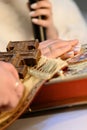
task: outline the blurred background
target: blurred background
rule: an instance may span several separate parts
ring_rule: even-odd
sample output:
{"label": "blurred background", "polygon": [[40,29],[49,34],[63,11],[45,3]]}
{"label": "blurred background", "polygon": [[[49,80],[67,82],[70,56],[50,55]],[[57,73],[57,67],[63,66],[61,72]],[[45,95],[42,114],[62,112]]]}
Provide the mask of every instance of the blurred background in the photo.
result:
{"label": "blurred background", "polygon": [[77,4],[81,10],[87,22],[87,1],[85,0],[74,0]]}

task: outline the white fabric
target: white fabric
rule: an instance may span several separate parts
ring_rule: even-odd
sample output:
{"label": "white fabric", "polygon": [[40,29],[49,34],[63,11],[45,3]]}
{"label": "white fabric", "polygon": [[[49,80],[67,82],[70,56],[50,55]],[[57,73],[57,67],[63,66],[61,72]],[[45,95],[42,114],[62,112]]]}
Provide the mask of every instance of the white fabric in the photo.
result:
{"label": "white fabric", "polygon": [[59,32],[59,36],[63,39],[75,39],[73,38],[79,39],[80,43],[83,44],[87,43],[87,25],[85,20],[82,14],[82,13],[79,8],[74,1],[75,0],[51,0],[51,1],[53,5],[53,16],[55,25]]}
{"label": "white fabric", "polygon": [[[0,0],[0,50],[4,51],[7,49],[5,49],[9,41],[20,40],[29,40],[33,39],[33,36],[31,22],[29,15],[29,11],[26,5],[26,2],[29,0]],[[53,16],[55,25],[59,33],[60,38],[67,39],[72,39],[76,38],[80,40],[81,43],[85,43],[87,40],[86,36],[87,32],[87,27],[84,19],[75,3],[74,4],[73,0],[49,0],[52,2],[53,8]]]}
{"label": "white fabric", "polygon": [[34,117],[29,118],[25,119],[18,120],[7,129],[5,130],[87,130],[87,109],[85,108],[81,110],[70,109],[72,110],[70,111],[69,107],[67,112],[66,110],[64,111],[58,112],[54,114],[51,113],[50,115],[46,115]]}

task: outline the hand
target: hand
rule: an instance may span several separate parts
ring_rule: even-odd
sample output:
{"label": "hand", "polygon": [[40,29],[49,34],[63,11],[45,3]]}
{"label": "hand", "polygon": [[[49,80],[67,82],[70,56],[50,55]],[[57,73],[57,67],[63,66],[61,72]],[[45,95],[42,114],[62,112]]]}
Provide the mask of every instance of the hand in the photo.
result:
{"label": "hand", "polygon": [[[50,58],[56,58],[60,56],[62,56],[63,59],[68,58],[72,57],[70,56],[72,55],[67,55],[67,53],[71,52],[72,50],[74,55],[73,56],[78,53],[79,53],[80,49],[78,49],[79,51],[78,50],[76,54],[75,48],[78,44],[78,40],[75,40],[67,41],[59,39],[54,39],[56,40],[48,40],[40,43],[39,45],[39,49],[41,49],[42,56],[43,55],[44,55]],[[64,57],[65,56],[67,57]]]}
{"label": "hand", "polygon": [[12,64],[8,63],[7,63],[0,61],[0,111],[8,110],[16,107],[19,101],[22,96],[24,88],[22,84],[19,80],[19,78],[18,74],[16,70],[13,66]]}
{"label": "hand", "polygon": [[[31,9],[32,9],[34,10],[30,12],[30,16],[32,17],[32,21],[33,23],[41,26],[46,28],[47,34],[47,39],[53,38],[57,38],[58,36],[58,34],[53,22],[52,13],[52,6],[50,2],[48,1],[50,0],[41,0],[31,5]],[[37,19],[39,18],[36,18],[40,16],[44,16],[44,19]]]}
{"label": "hand", "polygon": [[80,53],[81,49],[81,44],[79,42],[78,44],[74,46],[71,50],[61,56],[62,60],[63,59],[71,58]]}

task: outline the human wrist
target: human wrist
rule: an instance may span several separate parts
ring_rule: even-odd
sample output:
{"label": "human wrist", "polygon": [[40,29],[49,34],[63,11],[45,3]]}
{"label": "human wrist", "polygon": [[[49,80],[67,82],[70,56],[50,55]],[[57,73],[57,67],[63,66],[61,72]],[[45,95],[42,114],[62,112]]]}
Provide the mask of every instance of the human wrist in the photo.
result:
{"label": "human wrist", "polygon": [[51,24],[47,29],[46,27],[47,39],[54,39],[58,38],[58,32],[55,26],[51,26]]}

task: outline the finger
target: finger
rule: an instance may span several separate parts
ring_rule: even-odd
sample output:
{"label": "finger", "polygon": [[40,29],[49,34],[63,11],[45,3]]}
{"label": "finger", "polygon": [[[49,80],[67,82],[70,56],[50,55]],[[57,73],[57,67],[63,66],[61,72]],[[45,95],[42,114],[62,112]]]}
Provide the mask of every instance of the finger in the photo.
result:
{"label": "finger", "polygon": [[64,46],[67,46],[69,43],[72,47],[73,46],[77,45],[78,41],[79,40],[66,41],[58,39],[53,39],[55,40],[48,40],[44,42],[41,42],[39,46],[40,50],[41,49],[45,48],[45,50],[47,46],[48,47],[49,45],[53,45],[51,46],[55,48],[53,49],[57,48],[60,48]]}
{"label": "finger", "polygon": [[18,73],[14,66],[10,63],[5,63],[7,62],[0,61],[0,65],[1,65],[6,69],[12,73],[15,77],[16,78],[18,79],[19,77]]}
{"label": "finger", "polygon": [[51,49],[51,52],[53,52],[58,49],[64,48],[66,46],[70,45],[72,50],[73,45],[72,47],[72,45],[78,44],[77,43],[77,40],[67,42],[65,41],[61,41],[57,39],[53,40],[51,42],[51,40],[44,43],[43,41],[43,43],[39,45],[39,47],[41,50],[42,54],[48,53],[49,51],[49,45]]}
{"label": "finger", "polygon": [[0,97],[0,109],[3,105],[4,106],[8,105],[9,101],[6,94],[5,96],[4,94],[4,99],[3,101],[3,96]]}
{"label": "finger", "polygon": [[[48,40],[44,42],[41,42],[44,44],[39,44],[39,49],[40,49],[42,54],[48,53],[50,51],[49,48],[50,46],[51,48],[51,51],[56,51],[54,50],[53,49],[51,45],[53,45],[51,44],[56,42],[56,40]],[[67,43],[67,45],[68,45],[68,44]]]}
{"label": "finger", "polygon": [[19,77],[18,73],[16,69],[13,65],[9,63],[8,66],[9,71],[14,75],[16,79],[19,79]]}
{"label": "finger", "polygon": [[56,58],[62,55],[67,52],[72,48],[71,45],[68,45],[61,48],[57,49],[53,52],[53,58]]}
{"label": "finger", "polygon": [[1,106],[0,104],[0,111],[1,109],[5,110],[7,107],[7,110],[10,109],[14,108],[14,106],[15,108],[18,103],[19,99],[17,96],[16,92],[13,90],[7,90],[7,94],[5,96],[4,94],[4,99],[2,100],[2,104],[0,99]]}
{"label": "finger", "polygon": [[73,47],[73,46],[77,45],[78,41],[79,40],[73,40],[67,41],[63,40],[59,40],[58,42],[55,41],[53,45],[52,43],[52,48],[56,49],[57,48],[61,48],[61,47],[69,45]]}
{"label": "finger", "polygon": [[[73,46],[77,45],[79,42],[76,38],[75,40],[70,40],[69,43]],[[66,42],[67,42],[67,41],[66,40]]]}
{"label": "finger", "polygon": [[39,48],[40,49],[46,49],[49,45],[53,44],[58,41],[58,39],[50,40],[52,39],[48,40],[45,41],[41,42],[40,41]]}
{"label": "finger", "polygon": [[33,9],[46,8],[52,8],[51,3],[52,2],[46,1],[39,1],[31,5],[32,10]]}
{"label": "finger", "polygon": [[66,45],[68,46],[65,46],[61,48],[57,49],[54,51],[45,52],[44,55],[50,58],[56,58],[62,55],[67,52],[71,49],[71,45]]}
{"label": "finger", "polygon": [[18,104],[20,99],[17,95],[15,91],[13,92],[12,93],[12,94],[10,98],[11,98],[9,102],[9,107],[11,108],[15,108]]}
{"label": "finger", "polygon": [[78,44],[71,50],[73,51],[70,51],[67,53],[61,56],[63,57],[60,58],[64,59],[71,58],[75,56],[75,55],[80,53],[81,47],[81,46],[82,45]]}
{"label": "finger", "polygon": [[30,12],[30,16],[33,17],[44,16],[48,18],[49,16],[50,18],[51,12],[47,9],[37,9],[39,10],[32,11]]}
{"label": "finger", "polygon": [[[36,18],[34,19],[39,19],[37,17],[41,16],[45,16],[44,19],[45,21],[48,17],[49,19],[50,14],[46,9],[45,12],[43,12],[42,11],[43,11],[45,10],[43,9],[44,10],[41,9],[39,10],[37,11],[32,11],[28,14],[32,17],[32,19]],[[41,10],[41,11],[40,13],[40,10]],[[46,12],[46,14],[45,13]]]}
{"label": "finger", "polygon": [[75,41],[64,41],[57,43],[56,41],[55,44],[51,44],[51,47],[54,52],[56,49],[60,49],[65,47],[66,46],[70,45],[72,50],[73,46],[75,46],[77,44],[77,40],[73,40]]}
{"label": "finger", "polygon": [[0,108],[0,112],[3,112],[8,111],[12,109],[9,105],[5,105],[7,106],[1,106]]}
{"label": "finger", "polygon": [[11,108],[15,108],[18,104],[23,94],[23,86],[19,85],[16,89],[14,85],[14,89],[11,90],[10,98],[9,101],[9,105]]}
{"label": "finger", "polygon": [[48,27],[48,23],[50,22],[42,19],[34,18],[33,17],[32,21],[34,24],[39,25],[43,27]]}
{"label": "finger", "polygon": [[9,75],[11,79],[11,83],[9,80],[8,82],[9,88],[11,91],[15,91],[17,96],[20,98],[22,97],[24,91],[24,87],[20,80],[16,78],[12,75],[12,73],[9,74]]}
{"label": "finger", "polygon": [[73,49],[75,55],[79,53],[80,53],[81,49],[81,44],[77,44]]}
{"label": "finger", "polygon": [[0,106],[0,111],[4,111],[7,110],[5,111],[15,108],[17,106],[22,96],[17,95],[17,92],[15,91],[11,91],[11,94],[9,94],[9,99],[4,97],[6,100],[1,100],[3,101],[1,105]]}
{"label": "finger", "polygon": [[23,94],[24,90],[24,86],[23,85],[20,81],[16,81],[15,84],[15,88],[14,88],[16,92],[18,97],[21,98]]}
{"label": "finger", "polygon": [[74,57],[74,51],[69,51],[71,52],[66,53],[61,56],[61,58],[65,60],[65,59]]}

